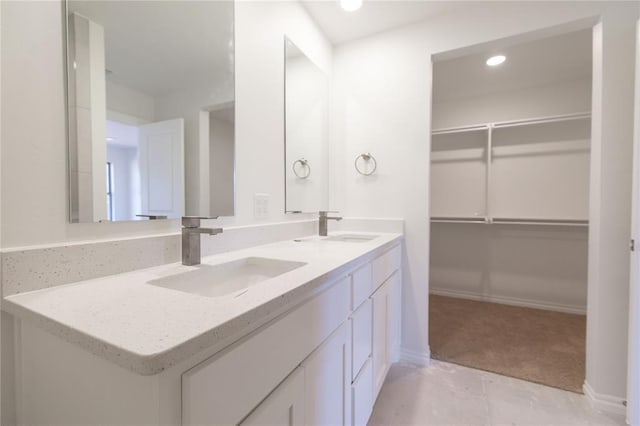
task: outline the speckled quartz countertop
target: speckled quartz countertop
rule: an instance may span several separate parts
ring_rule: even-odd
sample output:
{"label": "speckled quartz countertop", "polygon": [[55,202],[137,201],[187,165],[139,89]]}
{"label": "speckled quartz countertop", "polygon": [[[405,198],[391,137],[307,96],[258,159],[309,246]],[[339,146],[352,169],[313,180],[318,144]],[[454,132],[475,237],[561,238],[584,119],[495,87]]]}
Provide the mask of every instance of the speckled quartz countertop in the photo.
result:
{"label": "speckled quartz countertop", "polygon": [[326,282],[344,276],[354,265],[377,257],[378,252],[394,246],[402,238],[402,234],[376,233],[379,237],[367,242],[320,241],[318,237],[304,238],[300,241],[285,241],[202,258],[202,264],[214,265],[248,257],[260,257],[302,262],[307,265],[259,283],[238,297],[207,297],[148,284],[152,280],[199,269],[176,263],[10,296],[3,300],[1,308],[22,320],[48,331],[101,357],[142,375],[155,374],[227,339],[241,334],[255,324],[288,306],[303,300]]}

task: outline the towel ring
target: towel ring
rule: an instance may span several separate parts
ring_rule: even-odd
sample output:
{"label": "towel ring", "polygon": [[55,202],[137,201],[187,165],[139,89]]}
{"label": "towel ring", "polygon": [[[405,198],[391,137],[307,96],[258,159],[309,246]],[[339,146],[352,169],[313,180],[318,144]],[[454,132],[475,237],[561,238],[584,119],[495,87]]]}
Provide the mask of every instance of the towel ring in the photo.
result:
{"label": "towel ring", "polygon": [[[370,153],[364,153],[355,158],[354,164],[356,171],[360,174],[364,176],[369,176],[376,172],[377,166],[377,162],[374,156]],[[368,172],[364,172],[359,168],[358,163],[358,161],[362,158],[365,162],[369,161],[373,161],[373,168],[372,170]]]}
{"label": "towel ring", "polygon": [[[301,179],[306,179],[310,176],[311,172],[311,167],[307,159],[302,158],[295,161],[292,166],[293,171],[296,176]],[[307,169],[307,173],[303,175],[298,174],[297,169],[296,171],[296,166],[298,163],[303,167]]]}

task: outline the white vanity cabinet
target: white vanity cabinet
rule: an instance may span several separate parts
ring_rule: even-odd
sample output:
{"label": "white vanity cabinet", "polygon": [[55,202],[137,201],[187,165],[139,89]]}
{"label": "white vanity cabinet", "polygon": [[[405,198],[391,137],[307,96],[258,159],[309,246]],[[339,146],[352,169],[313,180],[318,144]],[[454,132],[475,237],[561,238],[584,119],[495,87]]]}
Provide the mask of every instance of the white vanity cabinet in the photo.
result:
{"label": "white vanity cabinet", "polygon": [[[224,353],[213,357],[183,375],[183,424],[189,426],[213,424],[297,424],[303,410],[306,425],[365,425],[370,417],[375,401],[392,361],[399,342],[401,263],[399,245],[370,262],[360,266],[331,288],[271,325],[262,329]],[[290,391],[296,386],[300,394]],[[282,352],[283,347],[291,349]]]}
{"label": "white vanity cabinet", "polygon": [[[315,358],[326,359],[326,363],[335,363],[336,354],[330,352],[335,345],[323,342],[347,320],[349,309],[350,278],[346,277],[306,303],[271,323],[257,330],[237,343],[199,364],[182,375],[182,423],[186,426],[222,424],[238,424],[298,366],[306,364],[310,371],[309,380],[305,380],[305,389],[317,389],[311,379],[323,380],[316,372],[322,370]],[[326,396],[344,392],[339,388],[330,389],[327,384],[319,384]],[[338,347],[340,358],[344,348]]]}
{"label": "white vanity cabinet", "polygon": [[21,365],[17,371],[19,424],[112,425],[271,425],[363,425],[367,423],[380,388],[399,344],[398,326],[400,315],[398,299],[400,288],[400,245],[395,245],[369,261],[365,260],[343,274],[337,274],[319,285],[300,303],[274,314],[267,322],[230,344],[203,349],[202,353],[180,362],[155,375],[145,376],[127,370],[21,321],[17,321],[17,348],[21,353]]}

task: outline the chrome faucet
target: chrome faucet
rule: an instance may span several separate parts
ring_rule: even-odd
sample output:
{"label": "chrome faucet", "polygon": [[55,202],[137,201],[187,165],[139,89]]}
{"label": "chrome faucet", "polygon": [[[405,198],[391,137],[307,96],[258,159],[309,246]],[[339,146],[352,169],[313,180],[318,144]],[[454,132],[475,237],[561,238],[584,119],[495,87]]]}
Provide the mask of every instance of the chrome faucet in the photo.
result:
{"label": "chrome faucet", "polygon": [[[334,220],[338,221],[342,220],[342,217],[332,217],[328,216],[329,211],[320,211],[319,214],[319,236],[327,236],[328,234],[328,220]],[[335,213],[337,212],[332,212]]]}
{"label": "chrome faucet", "polygon": [[182,264],[187,266],[196,265],[201,263],[200,234],[216,235],[223,232],[223,228],[200,228],[200,219],[213,219],[217,217],[214,217],[183,216],[182,219]]}

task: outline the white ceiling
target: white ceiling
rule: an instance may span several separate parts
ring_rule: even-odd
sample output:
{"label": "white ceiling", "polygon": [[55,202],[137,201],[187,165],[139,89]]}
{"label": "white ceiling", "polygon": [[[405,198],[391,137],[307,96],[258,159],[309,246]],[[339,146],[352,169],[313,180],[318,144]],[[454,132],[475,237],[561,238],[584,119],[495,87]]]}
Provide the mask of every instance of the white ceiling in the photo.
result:
{"label": "white ceiling", "polygon": [[[513,45],[506,40],[487,44],[484,49],[480,46],[472,46],[473,53],[453,59],[434,62],[433,100],[443,101],[506,91],[547,86],[563,82],[591,78],[592,68],[592,37],[590,29],[561,35]],[[496,54],[504,54],[507,58],[506,62],[496,67],[489,67],[485,64],[486,58]]]}
{"label": "white ceiling", "polygon": [[153,96],[169,93],[189,87],[204,85],[214,86],[214,82],[225,81],[232,77],[233,53],[229,53],[233,43],[233,3],[228,1],[113,1],[69,0],[69,12],[76,12],[103,26],[105,31],[106,68],[113,73],[107,75],[108,80],[143,92]]}
{"label": "white ceiling", "polygon": [[456,1],[437,1],[371,0],[364,0],[363,5],[359,10],[352,12],[346,12],[340,6],[338,0],[299,0],[332,44],[340,44],[422,20],[460,8],[464,7],[466,2]]}

